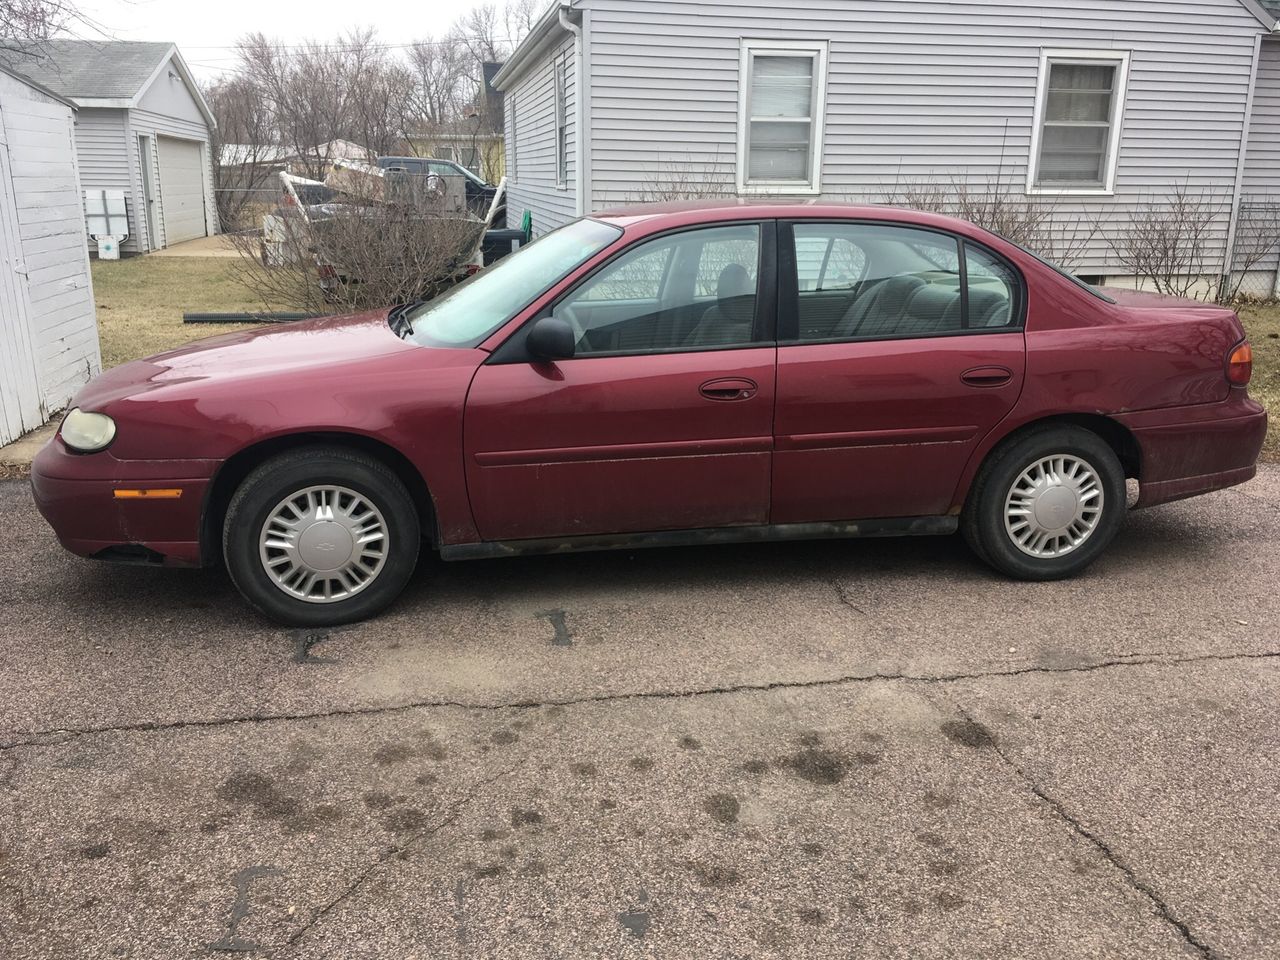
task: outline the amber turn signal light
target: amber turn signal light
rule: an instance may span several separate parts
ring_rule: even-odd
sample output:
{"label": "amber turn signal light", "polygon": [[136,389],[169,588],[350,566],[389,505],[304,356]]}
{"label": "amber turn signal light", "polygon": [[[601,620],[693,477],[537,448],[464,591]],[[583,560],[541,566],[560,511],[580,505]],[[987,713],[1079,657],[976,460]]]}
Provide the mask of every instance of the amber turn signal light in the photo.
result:
{"label": "amber turn signal light", "polygon": [[1245,341],[1236,346],[1228,358],[1227,378],[1231,384],[1242,386],[1248,384],[1252,374],[1253,358],[1252,349],[1249,343]]}
{"label": "amber turn signal light", "polygon": [[183,491],[178,488],[157,488],[155,489],[117,489],[113,491],[114,498],[119,499],[177,499],[181,497]]}

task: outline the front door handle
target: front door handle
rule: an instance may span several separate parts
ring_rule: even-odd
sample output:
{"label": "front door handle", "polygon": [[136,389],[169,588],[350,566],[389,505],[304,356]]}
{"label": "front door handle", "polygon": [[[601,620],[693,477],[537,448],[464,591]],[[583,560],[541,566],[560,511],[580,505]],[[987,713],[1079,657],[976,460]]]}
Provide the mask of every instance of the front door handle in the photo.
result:
{"label": "front door handle", "polygon": [[718,401],[731,401],[748,400],[756,395],[759,388],[757,382],[744,378],[726,378],[709,381],[700,386],[700,394],[706,399]]}
{"label": "front door handle", "polygon": [[961,381],[968,386],[980,388],[991,388],[1006,385],[1013,379],[1013,371],[1005,367],[999,366],[982,366],[965,371],[961,376]]}

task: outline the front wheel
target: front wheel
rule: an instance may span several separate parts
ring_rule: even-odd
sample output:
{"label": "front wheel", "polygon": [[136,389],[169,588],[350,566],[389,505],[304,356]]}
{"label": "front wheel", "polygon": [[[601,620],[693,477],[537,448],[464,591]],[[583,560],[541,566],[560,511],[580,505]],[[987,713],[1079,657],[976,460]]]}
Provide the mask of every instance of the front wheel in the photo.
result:
{"label": "front wheel", "polygon": [[230,577],[247,600],[266,616],[286,624],[306,627],[344,624],[372,617],[391,604],[407,584],[416,566],[420,540],[419,518],[412,500],[399,478],[380,461],[341,447],[312,447],[287,452],[263,463],[242,482],[228,508],[223,531],[223,550]]}
{"label": "front wheel", "polygon": [[961,530],[967,542],[977,555],[999,571],[1017,579],[1037,581],[1063,579],[1081,572],[1100,555],[1118,532],[1127,508],[1124,470],[1112,448],[1096,434],[1075,426],[1051,426],[1032,431],[994,452],[979,472],[962,515]]}

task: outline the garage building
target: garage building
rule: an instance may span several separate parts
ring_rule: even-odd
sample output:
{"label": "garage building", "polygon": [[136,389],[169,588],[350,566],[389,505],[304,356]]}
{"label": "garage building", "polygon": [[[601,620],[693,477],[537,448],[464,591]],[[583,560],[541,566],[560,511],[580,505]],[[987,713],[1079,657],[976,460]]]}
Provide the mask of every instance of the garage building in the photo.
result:
{"label": "garage building", "polygon": [[6,54],[3,63],[77,105],[76,138],[83,190],[115,190],[124,192],[130,236],[120,247],[123,253],[143,253],[219,232],[214,190],[212,142],[216,122],[177,48],[171,43],[60,41],[43,44],[38,57]]}
{"label": "garage building", "polygon": [[0,445],[44,423],[50,414],[64,407],[78,388],[99,371],[101,365],[74,141],[75,105],[39,84],[0,66]]}

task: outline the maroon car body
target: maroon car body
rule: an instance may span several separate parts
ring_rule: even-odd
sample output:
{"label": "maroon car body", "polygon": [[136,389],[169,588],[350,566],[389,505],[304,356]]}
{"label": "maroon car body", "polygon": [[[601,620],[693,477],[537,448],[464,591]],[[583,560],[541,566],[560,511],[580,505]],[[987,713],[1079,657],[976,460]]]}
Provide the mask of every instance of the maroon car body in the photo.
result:
{"label": "maroon car body", "polygon": [[[36,501],[66,548],[78,554],[196,566],[218,560],[226,504],[255,465],[289,447],[321,441],[347,444],[388,464],[414,496],[430,537],[446,559],[568,547],[675,542],[704,540],[954,530],[975,477],[993,449],[1032,424],[1061,422],[1087,428],[1106,440],[1140,488],[1143,507],[1243,482],[1252,476],[1267,425],[1264,409],[1228,378],[1228,362],[1246,334],[1230,309],[1116,290],[1107,301],[1014,245],[968,223],[917,212],[829,205],[727,204],[632,208],[595,217],[618,228],[617,239],[550,284],[481,342],[465,347],[424,347],[395,333],[384,311],[219,336],[110,370],[80,391],[74,406],[110,416],[119,429],[103,452],[78,454],[57,437],[39,454],[32,473]],[[497,353],[582,279],[644,239],[694,228],[747,222],[769,226],[758,289],[770,339],[744,348],[594,356],[553,362],[493,362]],[[866,223],[916,227],[968,241],[1010,266],[1020,279],[1025,322],[961,335],[800,342],[795,329],[797,282],[789,234],[797,224]],[[117,499],[114,490],[153,487],[182,491],[173,499]]]}

